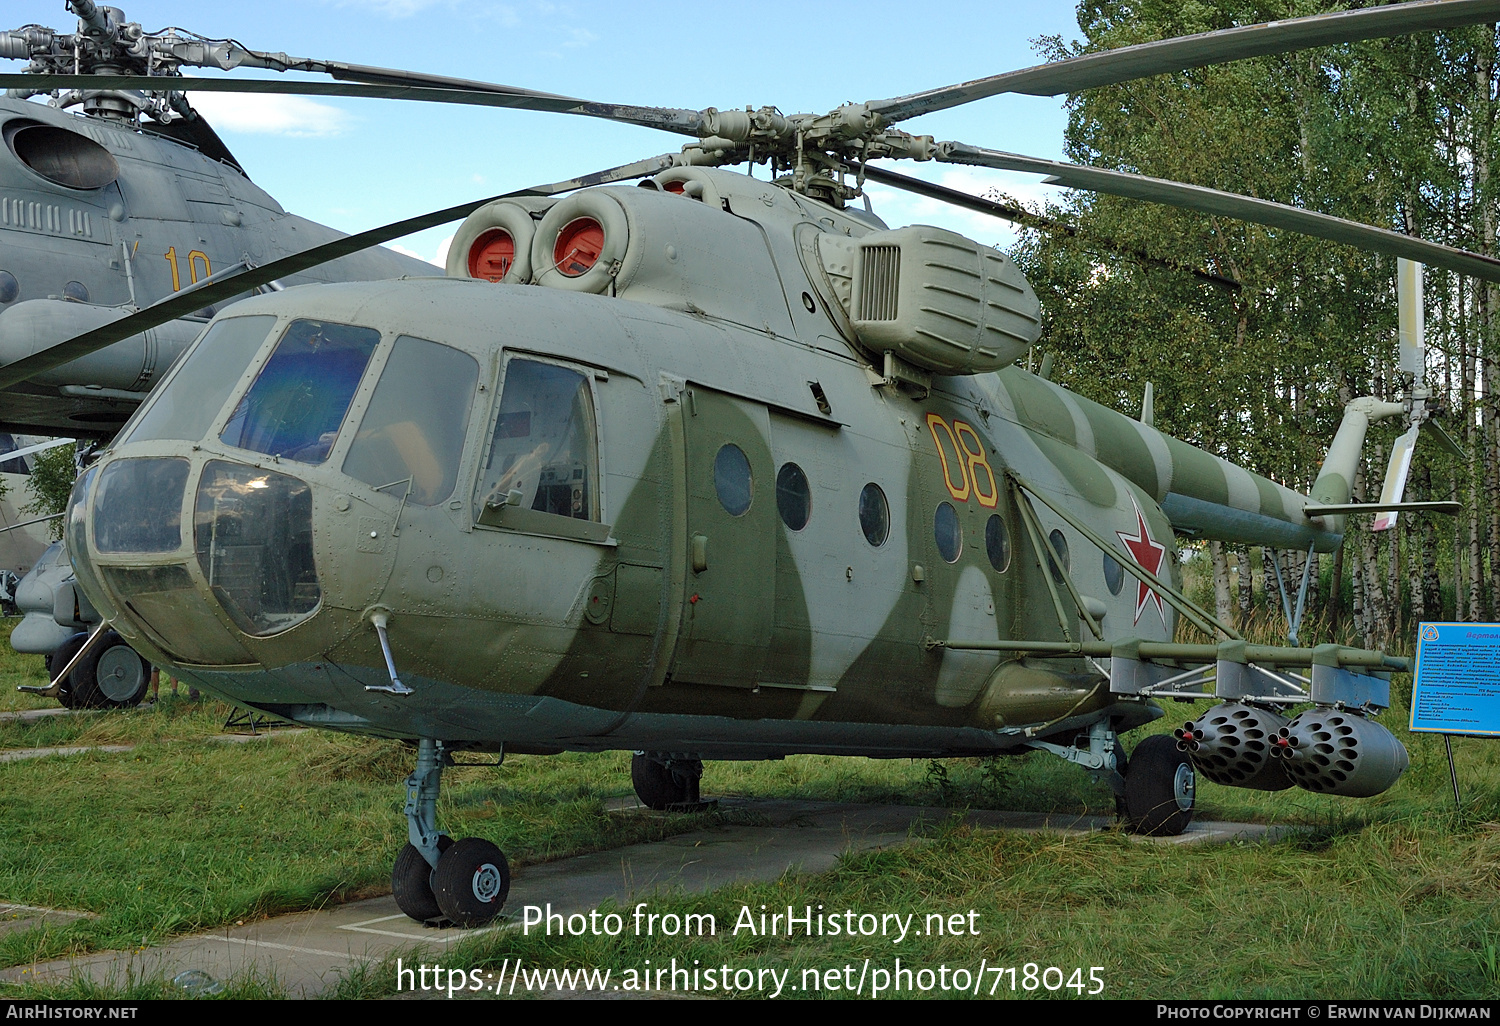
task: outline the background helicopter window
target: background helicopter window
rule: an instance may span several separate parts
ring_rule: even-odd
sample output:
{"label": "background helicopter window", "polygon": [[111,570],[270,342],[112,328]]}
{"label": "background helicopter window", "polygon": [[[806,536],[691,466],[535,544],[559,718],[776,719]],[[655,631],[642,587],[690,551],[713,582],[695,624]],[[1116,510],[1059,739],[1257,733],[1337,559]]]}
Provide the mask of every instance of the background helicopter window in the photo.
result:
{"label": "background helicopter window", "polygon": [[216,598],[242,632],[261,637],[285,630],[314,612],[321,597],[313,556],[311,494],[307,483],[286,475],[221,461],[206,464],[196,498],[194,521],[195,547],[199,564]]}
{"label": "background helicopter window", "polygon": [[889,534],[889,510],[887,501],[882,489],[876,484],[872,482],[865,485],[859,497],[858,514],[861,529],[868,543],[876,547],[883,545]]}
{"label": "background helicopter window", "polygon": [[799,466],[790,462],[783,465],[778,473],[776,484],[776,494],[778,511],[785,525],[793,531],[801,531],[809,522],[811,510],[811,498],[808,478]]}
{"label": "background helicopter window", "polygon": [[126,435],[126,442],[156,439],[201,440],[253,358],[272,330],[276,319],[272,316],[228,317],[212,325],[199,343],[190,351],[173,376],[171,387],[157,388]]}
{"label": "background helicopter window", "polygon": [[381,336],[376,329],[310,320],[299,320],[291,322],[280,342],[232,414],[220,437],[231,446],[312,464],[326,460],[354,394]]}
{"label": "background helicopter window", "polygon": [[189,466],[187,460],[175,458],[118,459],[108,465],[100,476],[93,517],[95,547],[102,553],[153,553],[174,551],[181,545],[181,507]]}
{"label": "background helicopter window", "polygon": [[953,563],[957,561],[962,551],[962,535],[957,514],[953,506],[945,501],[936,508],[934,519],[935,540],[941,556],[946,562]]}
{"label": "background helicopter window", "polygon": [[986,523],[985,538],[987,555],[995,571],[1003,573],[1008,567],[1010,556],[1010,549],[1007,529],[1003,520],[999,515],[991,515]]}
{"label": "background helicopter window", "polygon": [[723,508],[733,516],[741,516],[749,510],[752,501],[753,485],[751,470],[748,459],[742,450],[732,443],[726,443],[716,453],[714,468],[714,481],[717,494]]}
{"label": "background helicopter window", "polygon": [[410,336],[400,336],[396,341],[342,468],[344,473],[377,487],[410,479],[409,502],[432,507],[451,496],[456,482],[479,366],[471,356],[450,347]]}
{"label": "background helicopter window", "polygon": [[509,491],[520,491],[522,508],[586,520],[597,520],[595,477],[597,470],[595,419],[589,380],[576,370],[516,357],[507,364],[501,401],[487,464],[477,495],[481,511],[485,505],[502,505]]}
{"label": "background helicopter window", "polygon": [[1122,589],[1124,574],[1123,567],[1110,555],[1106,553],[1103,557],[1103,568],[1105,580],[1111,595],[1118,595]]}

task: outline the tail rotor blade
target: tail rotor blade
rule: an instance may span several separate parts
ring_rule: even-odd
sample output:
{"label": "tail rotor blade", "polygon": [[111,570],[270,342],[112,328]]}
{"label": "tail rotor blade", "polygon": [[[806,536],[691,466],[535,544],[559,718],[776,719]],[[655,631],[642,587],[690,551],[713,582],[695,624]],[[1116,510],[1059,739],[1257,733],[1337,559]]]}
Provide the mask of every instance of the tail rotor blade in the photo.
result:
{"label": "tail rotor blade", "polygon": [[[1419,425],[1413,425],[1409,430],[1399,437],[1393,446],[1379,502],[1383,505],[1401,504],[1410,468],[1411,461],[1419,429]],[[1391,509],[1376,515],[1371,531],[1383,531],[1395,527],[1400,510]]]}

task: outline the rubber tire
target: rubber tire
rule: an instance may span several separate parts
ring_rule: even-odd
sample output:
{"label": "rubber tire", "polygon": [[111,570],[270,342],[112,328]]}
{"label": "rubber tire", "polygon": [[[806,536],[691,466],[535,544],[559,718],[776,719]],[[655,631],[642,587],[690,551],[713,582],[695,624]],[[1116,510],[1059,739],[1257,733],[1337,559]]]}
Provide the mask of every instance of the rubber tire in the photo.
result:
{"label": "rubber tire", "polygon": [[[1175,836],[1181,834],[1191,822],[1193,811],[1192,804],[1184,811],[1178,803],[1176,785],[1180,767],[1186,767],[1189,774],[1194,774],[1189,754],[1178,750],[1174,739],[1168,735],[1152,735],[1142,740],[1131,755],[1125,781],[1125,823],[1132,832],[1152,836]],[[1195,785],[1195,780],[1189,777],[1189,785]]]}
{"label": "rubber tire", "polygon": [[[51,653],[46,656],[45,663],[48,673],[49,680],[54,679],[57,672],[71,660],[87,639],[87,633],[81,632],[66,639]],[[68,679],[62,682],[58,699],[61,705],[69,709],[80,708],[72,684],[73,678],[70,674]]]}
{"label": "rubber tire", "polygon": [[435,897],[442,914],[458,926],[467,927],[483,926],[500,913],[508,894],[510,883],[510,869],[504,855],[496,845],[482,838],[469,837],[457,841],[441,856],[432,878]]}
{"label": "rubber tire", "polygon": [[[443,913],[437,902],[432,885],[433,869],[415,846],[408,842],[398,854],[393,865],[392,876],[392,893],[400,911],[412,919],[421,922],[439,918]],[[446,852],[454,843],[452,838],[447,835],[441,835],[438,841],[439,852]]]}
{"label": "rubber tire", "polygon": [[647,807],[657,811],[663,811],[674,805],[683,804],[689,797],[687,786],[675,780],[668,767],[652,759],[645,753],[637,753],[632,756],[631,767],[632,784],[638,797]]}
{"label": "rubber tire", "polygon": [[[149,664],[124,641],[119,634],[111,630],[77,665],[72,674],[75,702],[87,708],[128,708],[139,704],[149,690],[151,670]],[[116,665],[114,669],[125,669],[127,673],[135,664],[140,666],[139,680],[136,687],[127,694],[118,694],[112,697],[101,685],[99,675],[101,664],[107,667],[123,662],[123,667]]]}

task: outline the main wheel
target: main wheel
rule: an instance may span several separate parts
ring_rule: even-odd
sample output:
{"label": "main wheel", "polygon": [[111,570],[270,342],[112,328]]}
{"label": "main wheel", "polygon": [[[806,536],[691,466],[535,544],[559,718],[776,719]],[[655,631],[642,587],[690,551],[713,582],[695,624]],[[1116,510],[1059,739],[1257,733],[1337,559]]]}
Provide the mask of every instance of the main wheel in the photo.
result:
{"label": "main wheel", "polygon": [[695,777],[684,771],[674,772],[669,765],[650,757],[647,753],[634,753],[631,763],[631,779],[638,798],[649,808],[659,811],[697,800]]}
{"label": "main wheel", "polygon": [[[87,633],[80,632],[66,639],[51,653],[45,657],[45,664],[48,672],[49,680],[56,678],[57,673],[71,661],[87,639]],[[72,709],[83,707],[78,703],[72,684],[75,674],[71,674],[61,684],[57,699],[66,708]]]}
{"label": "main wheel", "polygon": [[485,839],[471,837],[458,840],[441,857],[432,878],[433,891],[442,914],[459,926],[471,927],[486,924],[500,912],[508,894],[510,883],[510,870],[504,855],[497,846]]}
{"label": "main wheel", "polygon": [[[432,882],[434,871],[420,852],[414,845],[407,843],[399,853],[394,863],[392,873],[392,888],[393,896],[401,912],[420,923],[439,918],[444,914],[435,897]],[[438,842],[439,852],[446,852],[454,843],[452,837],[441,835]]]}
{"label": "main wheel", "polygon": [[1195,794],[1195,773],[1188,754],[1177,750],[1174,739],[1166,735],[1152,735],[1142,740],[1130,758],[1125,776],[1124,819],[1131,832],[1154,836],[1174,836],[1182,833],[1192,820]]}
{"label": "main wheel", "polygon": [[76,704],[91,708],[121,708],[135,706],[145,696],[150,680],[150,666],[115,631],[108,631],[104,639],[78,663],[71,674]]}

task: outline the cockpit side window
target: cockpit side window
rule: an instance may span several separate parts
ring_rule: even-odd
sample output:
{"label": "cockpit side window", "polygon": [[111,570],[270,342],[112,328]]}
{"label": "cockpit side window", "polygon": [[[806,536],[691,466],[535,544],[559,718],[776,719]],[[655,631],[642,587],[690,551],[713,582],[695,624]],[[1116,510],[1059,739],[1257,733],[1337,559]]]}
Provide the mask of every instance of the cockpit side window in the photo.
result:
{"label": "cockpit side window", "polygon": [[479,369],[474,358],[451,347],[409,336],[398,337],[343,465],[343,472],[377,488],[409,482],[408,502],[430,507],[449,499],[456,482]]}
{"label": "cockpit side window", "polygon": [[376,329],[304,319],[293,321],[226,424],[220,436],[227,445],[310,464],[325,462],[356,390],[381,336]]}
{"label": "cockpit side window", "polygon": [[503,506],[511,492],[519,492],[519,501],[510,504],[521,508],[583,520],[599,520],[595,418],[590,379],[579,371],[553,364],[517,357],[507,363],[500,406],[484,472],[476,496],[476,515],[489,506]]}

